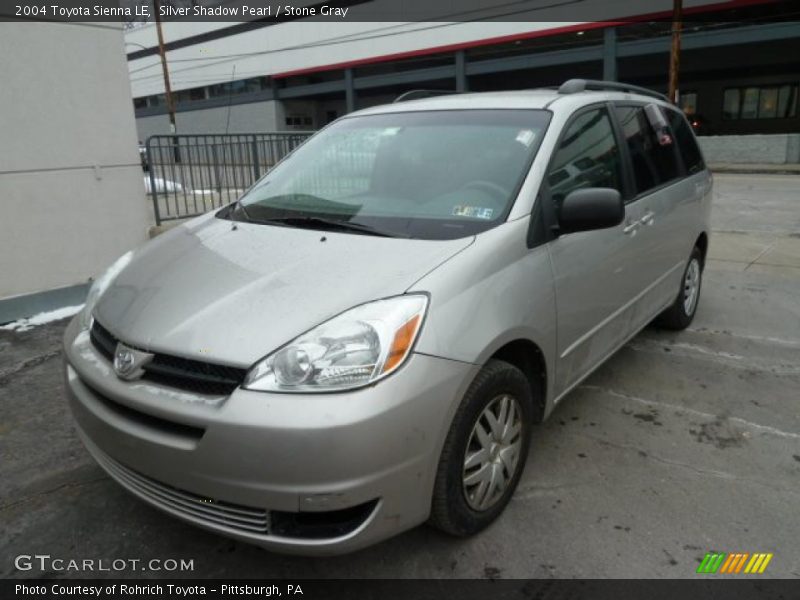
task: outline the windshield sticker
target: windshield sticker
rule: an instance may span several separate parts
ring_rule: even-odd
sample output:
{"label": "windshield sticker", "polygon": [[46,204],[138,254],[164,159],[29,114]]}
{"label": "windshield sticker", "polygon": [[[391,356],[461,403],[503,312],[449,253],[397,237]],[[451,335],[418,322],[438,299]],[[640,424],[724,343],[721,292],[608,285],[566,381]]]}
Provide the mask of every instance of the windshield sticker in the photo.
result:
{"label": "windshield sticker", "polygon": [[530,147],[535,137],[535,132],[529,129],[524,129],[520,130],[515,139],[527,147]]}
{"label": "windshield sticker", "polygon": [[456,216],[467,217],[488,220],[492,218],[494,210],[490,208],[479,207],[475,206],[464,206],[458,205],[453,207],[452,215]]}

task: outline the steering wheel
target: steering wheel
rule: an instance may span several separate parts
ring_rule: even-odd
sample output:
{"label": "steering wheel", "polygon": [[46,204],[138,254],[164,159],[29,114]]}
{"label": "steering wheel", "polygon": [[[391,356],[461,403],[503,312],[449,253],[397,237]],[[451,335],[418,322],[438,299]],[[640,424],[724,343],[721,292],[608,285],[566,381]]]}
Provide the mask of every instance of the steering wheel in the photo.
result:
{"label": "steering wheel", "polygon": [[499,199],[504,201],[508,198],[509,192],[501,186],[493,182],[486,180],[474,180],[465,184],[461,189],[475,189],[496,197]]}

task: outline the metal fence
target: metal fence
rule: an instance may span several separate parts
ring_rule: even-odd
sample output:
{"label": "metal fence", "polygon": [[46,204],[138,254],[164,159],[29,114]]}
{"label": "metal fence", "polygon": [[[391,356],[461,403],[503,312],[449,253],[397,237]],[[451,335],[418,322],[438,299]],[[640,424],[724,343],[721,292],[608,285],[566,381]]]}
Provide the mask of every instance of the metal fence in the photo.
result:
{"label": "metal fence", "polygon": [[145,188],[152,199],[156,223],[196,216],[234,201],[259,178],[310,136],[311,132],[275,133],[179,135],[153,135],[146,141]]}

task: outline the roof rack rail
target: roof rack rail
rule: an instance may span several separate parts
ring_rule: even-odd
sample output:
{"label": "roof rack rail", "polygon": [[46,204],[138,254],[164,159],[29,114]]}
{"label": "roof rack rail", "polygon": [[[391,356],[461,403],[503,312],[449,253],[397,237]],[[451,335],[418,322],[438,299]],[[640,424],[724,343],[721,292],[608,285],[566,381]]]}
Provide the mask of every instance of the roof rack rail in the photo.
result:
{"label": "roof rack rail", "polygon": [[435,90],[418,89],[414,90],[410,90],[401,94],[392,101],[395,103],[443,95],[451,95],[461,93],[455,90]]}
{"label": "roof rack rail", "polygon": [[653,97],[669,102],[669,99],[664,94],[642,87],[630,84],[610,81],[575,79],[570,79],[562,84],[558,89],[559,94],[569,94],[576,93],[588,90],[601,90],[618,91],[636,93]]}

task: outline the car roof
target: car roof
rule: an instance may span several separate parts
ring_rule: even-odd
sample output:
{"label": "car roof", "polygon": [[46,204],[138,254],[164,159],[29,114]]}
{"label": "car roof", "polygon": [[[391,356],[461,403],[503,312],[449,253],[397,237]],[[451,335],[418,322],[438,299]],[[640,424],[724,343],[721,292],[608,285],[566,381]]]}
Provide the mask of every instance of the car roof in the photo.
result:
{"label": "car roof", "polygon": [[557,89],[541,88],[537,89],[514,91],[470,93],[454,93],[398,102],[366,108],[349,114],[348,117],[400,112],[444,110],[489,109],[548,109],[554,111],[565,110],[571,112],[577,108],[591,103],[615,100],[644,102],[670,106],[669,103],[654,97],[636,93],[616,91],[599,91],[589,90],[571,93],[560,93]]}

